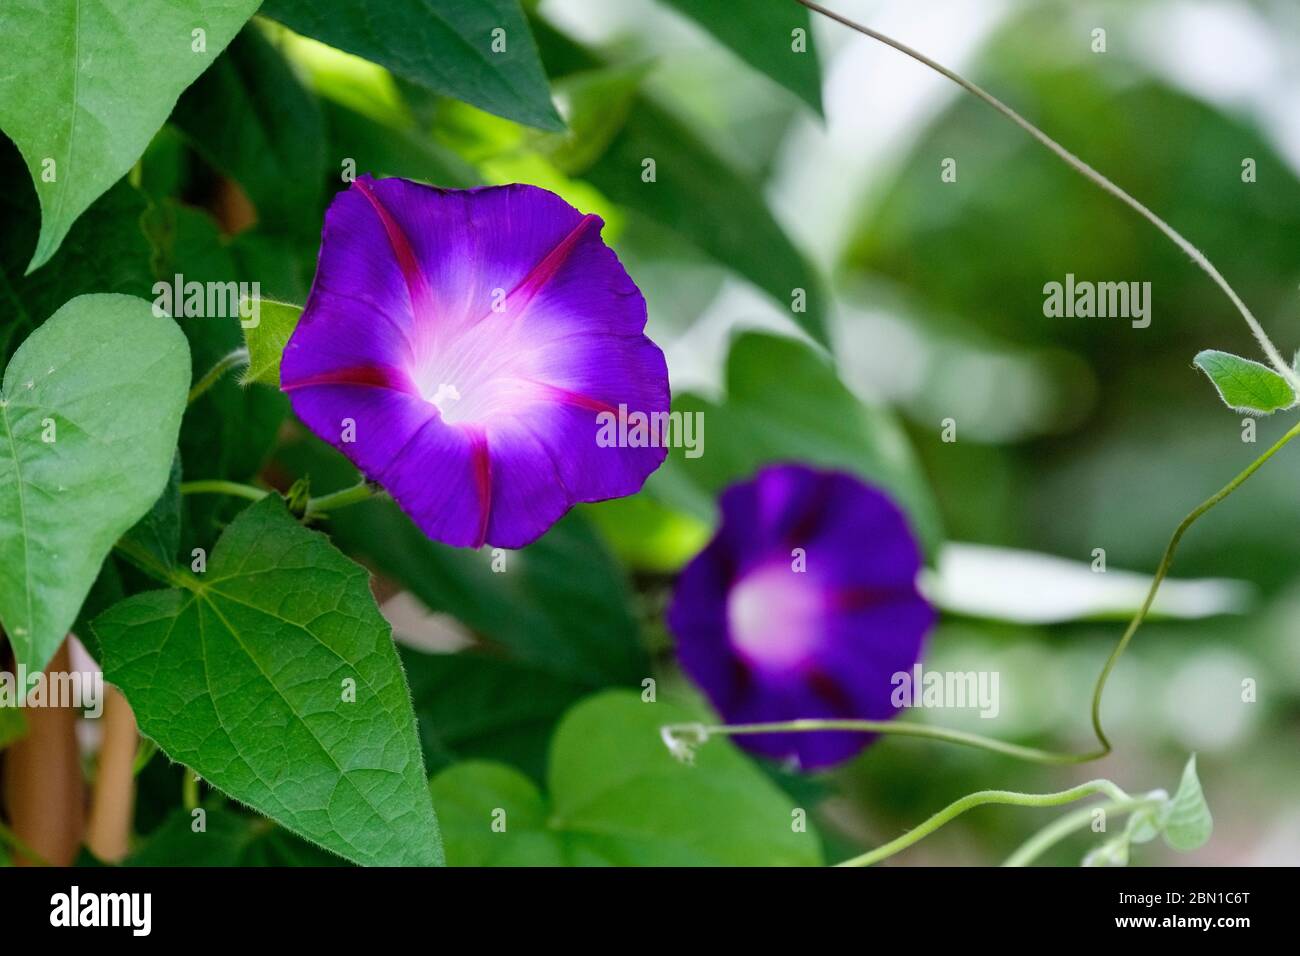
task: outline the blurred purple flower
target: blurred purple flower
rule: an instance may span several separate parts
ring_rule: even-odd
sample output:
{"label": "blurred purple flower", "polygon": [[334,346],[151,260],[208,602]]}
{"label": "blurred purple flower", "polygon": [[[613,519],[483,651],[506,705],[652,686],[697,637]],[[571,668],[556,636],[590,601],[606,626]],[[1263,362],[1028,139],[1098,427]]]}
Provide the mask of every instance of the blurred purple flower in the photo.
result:
{"label": "blurred purple flower", "polygon": [[[902,513],[887,495],[847,474],[814,470],[799,464],[763,468],[752,480],[729,487],[721,496],[721,524],[716,536],[681,574],[667,617],[684,668],[728,723],[778,722],[802,718],[887,719],[897,713],[890,700],[893,674],[911,671],[936,615],[915,587],[922,555]],[[852,757],[870,741],[872,735],[834,731],[735,736],[734,741],[757,753],[814,770]]]}
{"label": "blurred purple flower", "polygon": [[367,477],[380,482],[427,536],[456,546],[520,547],[539,537],[574,504],[634,494],[667,455],[663,447],[601,447],[597,441],[599,413],[668,411],[667,367],[661,350],[644,335],[647,309],[642,295],[600,236],[602,219],[582,214],[553,193],[527,184],[446,191],[400,179],[361,178],[333,200],[325,219],[318,269],[306,309],[284,352],[280,378],[298,416],[318,435],[342,451]]}

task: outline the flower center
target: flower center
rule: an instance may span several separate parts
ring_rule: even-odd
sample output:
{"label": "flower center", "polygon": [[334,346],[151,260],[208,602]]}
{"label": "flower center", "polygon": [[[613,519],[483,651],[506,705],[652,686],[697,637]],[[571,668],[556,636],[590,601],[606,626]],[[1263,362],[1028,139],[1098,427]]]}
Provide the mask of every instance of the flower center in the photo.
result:
{"label": "flower center", "polygon": [[734,648],[753,665],[767,670],[782,671],[798,665],[808,658],[819,642],[825,606],[821,592],[807,574],[793,571],[788,564],[783,562],[762,567],[748,573],[731,589],[727,603],[727,620],[730,639]]}
{"label": "flower center", "polygon": [[460,400],[461,396],[455,385],[440,382],[432,395],[424,394],[425,399],[436,406],[445,418],[449,412],[451,405]]}

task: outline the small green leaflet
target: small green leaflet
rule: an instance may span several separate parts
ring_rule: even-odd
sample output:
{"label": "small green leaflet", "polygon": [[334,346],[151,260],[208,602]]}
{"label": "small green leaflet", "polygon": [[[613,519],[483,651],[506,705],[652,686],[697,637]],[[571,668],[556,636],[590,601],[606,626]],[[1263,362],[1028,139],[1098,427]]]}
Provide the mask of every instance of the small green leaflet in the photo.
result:
{"label": "small green leaflet", "polygon": [[339,552],[323,534],[301,527],[275,494],[241,511],[217,543],[203,575],[174,574],[176,589],[139,593],[94,619],[93,626],[102,646],[105,677],[127,694],[143,734],[217,788],[310,841],[363,865],[440,865],[443,859],[438,827],[428,790],[410,698],[388,625],[377,609],[366,571]]}
{"label": "small green leaflet", "polygon": [[280,364],[284,349],[302,314],[303,308],[289,304],[258,299],[256,305],[257,324],[252,324],[253,304],[246,301],[241,306],[245,340],[249,355],[249,365],[241,380],[242,384],[262,383],[278,388],[280,384]]}
{"label": "small green leaflet", "polygon": [[155,317],[148,302],[128,295],[83,295],[67,303],[25,341],[9,363],[0,392],[0,621],[9,635],[19,662],[32,672],[41,670],[67,634],[111,547],[156,503],[167,484],[189,384],[190,360],[185,338],[172,319]]}
{"label": "small green leaflet", "polygon": [[1196,759],[1194,754],[1186,764],[1179,787],[1168,806],[1163,828],[1164,841],[1173,849],[1186,852],[1197,849],[1209,840],[1213,827],[1212,816],[1203,794],[1196,770]]}
{"label": "small green leaflet", "polygon": [[1263,364],[1228,353],[1215,350],[1204,350],[1195,356],[1194,365],[1208,375],[1226,406],[1240,413],[1255,415],[1267,415],[1276,411],[1293,407],[1297,401],[1297,395],[1285,378]]}
{"label": "small green leaflet", "polygon": [[1155,791],[1148,797],[1160,801],[1135,809],[1122,833],[1091,850],[1082,861],[1083,866],[1128,866],[1131,845],[1147,843],[1160,834],[1173,850],[1187,852],[1198,849],[1209,840],[1213,827],[1213,820],[1196,773],[1196,757],[1192,755],[1185,766],[1178,789],[1172,798],[1164,799],[1164,791]]}
{"label": "small green leaflet", "polygon": [[4,67],[0,72],[0,127],[20,148],[38,194],[42,212],[40,235],[27,272],[49,261],[80,214],[131,168],[166,120],[182,91],[206,69],[260,5],[257,0],[7,0],[0,7],[0,36],[6,37]]}
{"label": "small green leaflet", "polygon": [[[684,711],[667,703],[647,703],[630,691],[606,691],[577,704],[564,718],[551,745],[547,797],[525,776],[506,765],[473,761],[454,765],[433,779],[431,787],[442,821],[451,865],[537,865],[710,866],[822,865],[820,839],[811,825],[802,833],[792,826],[796,811],[793,801],[730,743],[716,740],[699,751],[695,767],[677,762],[660,739],[661,725],[690,719]],[[504,832],[491,825],[503,813]]]}
{"label": "small green leaflet", "polygon": [[388,0],[384,5],[357,0],[266,0],[261,12],[293,30],[383,66],[404,79],[504,117],[541,129],[558,130],[564,127],[551,102],[547,79],[518,0]]}

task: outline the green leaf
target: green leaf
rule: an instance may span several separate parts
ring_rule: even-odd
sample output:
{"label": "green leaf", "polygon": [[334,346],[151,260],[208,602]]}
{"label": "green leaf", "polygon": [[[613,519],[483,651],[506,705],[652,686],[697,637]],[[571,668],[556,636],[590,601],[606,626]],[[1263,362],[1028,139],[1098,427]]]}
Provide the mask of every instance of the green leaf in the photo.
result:
{"label": "green leaf", "polygon": [[0,621],[10,636],[18,662],[34,672],[42,669],[65,637],[114,542],[150,509],[167,483],[189,383],[189,359],[184,337],[170,319],[156,317],[148,303],[128,295],[83,295],[66,304],[24,342],[8,364],[0,397]]}
{"label": "green leaf", "polygon": [[[608,691],[578,704],[563,720],[552,743],[547,798],[525,776],[502,765],[471,762],[454,766],[435,777],[430,785],[442,817],[449,861],[452,865],[535,865],[712,866],[821,865],[821,842],[813,826],[799,833],[793,825],[796,807],[754,764],[727,741],[713,741],[699,751],[695,767],[683,765],[670,755],[660,737],[660,726],[689,719],[683,711],[667,703],[643,703],[636,693]],[[504,814],[505,832],[492,826]]]}
{"label": "green leaf", "polygon": [[[750,0],[739,15],[735,8],[715,0],[663,0],[670,6],[696,21],[748,63],[791,91],[820,113],[822,107],[820,72],[810,28],[810,11],[788,0]],[[796,28],[802,30],[806,46],[803,51],[795,51],[793,32]]]}
{"label": "green leaf", "polygon": [[8,185],[0,194],[0,283],[0,361],[7,361],[14,348],[47,317],[75,295],[96,292],[112,292],[148,297],[151,290],[150,247],[139,225],[146,200],[126,182],[120,182],[93,203],[75,223],[48,268],[23,276],[40,225],[40,207],[17,148],[0,137],[0,180]]}
{"label": "green leaf", "polygon": [[477,173],[457,155],[414,128],[389,126],[338,103],[326,100],[325,109],[328,122],[332,155],[354,159],[357,172],[368,172],[377,176],[399,176],[418,180],[446,188],[465,188],[482,183]]}
{"label": "green leaf", "polygon": [[168,116],[182,91],[209,66],[259,5],[259,0],[136,0],[128,4],[106,0],[9,0],[0,6],[0,36],[6,37],[4,70],[0,70],[0,127],[20,147],[43,210],[40,234],[27,271],[45,264],[55,253],[78,215],[133,166]]}
{"label": "green leaf", "polygon": [[139,594],[115,606],[92,622],[104,651],[104,675],[126,693],[142,730],[172,758],[199,773],[206,781],[298,834],[357,863],[380,865],[437,865],[442,859],[437,823],[428,794],[409,696],[388,626],[375,605],[366,572],[341,554],[322,534],[305,529],[291,517],[279,496],[271,495],[243,511],[227,529],[211,555],[206,573],[197,579],[177,576],[184,588]]}
{"label": "green leaf", "polygon": [[507,647],[514,658],[547,673],[596,688],[615,683],[635,685],[649,673],[649,664],[640,645],[627,580],[589,523],[576,513],[566,516],[543,537],[522,550],[504,552],[505,571],[493,572],[493,552],[456,550],[427,539],[391,501],[369,501],[333,516],[332,525],[338,540],[408,587],[428,609],[452,614],[467,627]]}
{"label": "green leaf", "polygon": [[672,448],[668,461],[647,481],[646,490],[652,497],[708,521],[714,521],[716,495],[730,483],[751,477],[762,463],[796,460],[823,467],[845,469],[891,492],[910,517],[913,527],[927,545],[936,544],[942,535],[936,508],[903,431],[886,411],[863,403],[840,382],[833,368],[809,347],[790,338],[750,332],[734,339],[727,364],[725,400],[719,405],[690,394],[676,396],[673,411],[703,415],[703,453],[694,458],[686,457],[686,449]]}
{"label": "green leaf", "polygon": [[1209,840],[1213,827],[1213,819],[1203,794],[1196,770],[1196,759],[1194,754],[1186,764],[1179,787],[1167,807],[1163,832],[1165,842],[1173,849],[1186,852],[1200,848]]}
{"label": "green leaf", "polygon": [[[716,262],[735,271],[768,294],[814,339],[827,345],[825,289],[819,275],[790,240],[765,203],[761,186],[730,164],[681,121],[642,95],[632,103],[624,124],[599,160],[583,173],[606,197],[667,227]],[[599,59],[540,20],[533,23],[548,67],[554,75],[562,76],[603,66]],[[647,158],[655,161],[655,181],[647,182],[642,179]],[[804,311],[791,310],[799,289],[804,291]]]}
{"label": "green leaf", "polygon": [[599,159],[625,123],[635,102],[642,81],[649,71],[649,64],[636,64],[631,66],[619,65],[584,71],[566,76],[555,84],[556,97],[569,128],[563,132],[537,134],[528,147],[539,153],[563,173],[570,176],[580,175]]}
{"label": "green leaf", "polygon": [[1215,350],[1203,350],[1195,356],[1194,365],[1206,373],[1215,386],[1221,398],[1228,407],[1240,413],[1256,415],[1265,415],[1294,406],[1298,400],[1295,391],[1284,377],[1263,364],[1228,353]]}
{"label": "green leaf", "polygon": [[[456,0],[393,0],[381,5],[360,0],[265,0],[261,12],[298,32],[381,65],[404,79],[507,118],[544,129],[559,130],[563,126],[551,102],[546,76],[518,0],[477,0],[472,4]],[[505,43],[504,51],[494,52],[493,46],[494,36]]]}
{"label": "green leaf", "polygon": [[179,548],[181,531],[181,499],[180,486],[182,471],[179,455],[173,458],[166,486],[161,495],[150,509],[122,538],[119,544],[128,558],[134,558],[148,574],[159,569],[172,570],[177,566],[176,557]]}
{"label": "green leaf", "polygon": [[545,772],[546,750],[554,726],[566,710],[589,692],[590,686],[552,674],[533,665],[472,650],[456,653],[427,653],[403,647],[400,651],[417,715],[427,767],[432,771],[463,759],[485,759],[506,762],[539,780]]}
{"label": "green leaf", "polygon": [[305,234],[318,241],[326,158],[325,123],[318,100],[301,85],[290,66],[255,25],[243,28],[219,60],[182,95],[170,120],[208,162],[240,183],[257,211],[259,229],[283,235]]}
{"label": "green leaf", "polygon": [[250,359],[249,365],[242,378],[242,384],[262,383],[278,388],[280,384],[280,365],[283,351],[301,316],[303,308],[285,303],[262,300],[258,303],[257,325],[244,324],[244,333]]}

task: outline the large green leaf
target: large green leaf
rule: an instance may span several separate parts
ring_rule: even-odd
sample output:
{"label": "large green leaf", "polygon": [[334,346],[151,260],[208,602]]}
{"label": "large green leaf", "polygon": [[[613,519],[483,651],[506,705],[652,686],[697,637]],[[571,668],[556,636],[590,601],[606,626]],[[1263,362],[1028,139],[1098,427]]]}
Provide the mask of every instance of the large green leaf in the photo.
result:
{"label": "large green leaf", "polygon": [[69,299],[84,293],[109,292],[148,296],[151,288],[150,247],[139,225],[146,200],[126,182],[119,182],[93,203],[72,228],[48,268],[23,276],[31,249],[40,228],[40,207],[35,190],[29,185],[20,152],[0,136],[0,178],[8,187],[0,191],[0,272],[0,361],[5,361],[25,336]]}
{"label": "large green leaf", "polygon": [[18,145],[36,187],[42,211],[41,231],[28,270],[41,266],[53,256],[76,218],[138,160],[152,137],[164,123],[182,91],[209,66],[259,5],[259,0],[8,0],[0,6],[0,37],[4,37],[4,66],[0,70],[0,127]]}
{"label": "large green leaf", "polygon": [[[262,12],[294,30],[388,68],[402,78],[510,119],[549,130],[563,128],[551,102],[547,80],[518,0],[383,0],[266,0]],[[504,41],[504,51],[494,52],[494,40]]]}
{"label": "large green leaf", "polygon": [[428,794],[409,696],[388,626],[376,607],[366,572],[333,547],[323,534],[304,529],[274,494],[247,508],[225,531],[201,577],[176,576],[178,588],[135,595],[96,618],[93,625],[103,647],[105,676],[127,695],[143,733],[214,786],[306,838],[360,864],[435,865],[443,861],[437,823]]}
{"label": "large green leaf", "polygon": [[703,416],[703,454],[690,459],[681,448],[673,448],[665,465],[646,482],[648,494],[683,511],[712,521],[717,493],[730,483],[750,477],[761,464],[780,461],[800,461],[815,465],[847,470],[890,491],[908,514],[916,531],[928,545],[936,544],[941,534],[937,511],[903,431],[886,411],[864,403],[841,383],[831,365],[799,341],[763,333],[746,333],[734,339],[728,359],[725,400],[719,405],[690,394],[676,396],[673,411]]}
{"label": "large green leaf", "polygon": [[549,795],[544,797],[530,780],[508,767],[474,761],[457,765],[436,776],[430,785],[440,812],[450,865],[534,865],[715,866],[820,865],[823,857],[815,827],[799,828],[800,816],[788,797],[730,743],[718,740],[699,750],[695,766],[680,764],[661,743],[660,726],[688,719],[684,712],[666,703],[643,703],[636,694],[610,691],[582,702],[565,717],[553,741],[548,775]]}
{"label": "large green leaf", "polygon": [[211,164],[240,183],[257,210],[259,229],[282,235],[307,234],[318,241],[326,155],[324,118],[318,101],[301,84],[286,61],[256,26],[248,26],[238,35],[214,66],[183,94],[170,120]]}
{"label": "large green leaf", "polygon": [[1195,355],[1194,364],[1210,378],[1225,405],[1240,413],[1263,415],[1294,406],[1297,401],[1296,392],[1283,376],[1263,364],[1222,351],[1204,350]]}
{"label": "large green leaf", "polygon": [[0,397],[0,620],[11,639],[18,662],[32,671],[42,669],[65,636],[113,543],[152,507],[167,483],[189,382],[189,361],[185,338],[170,319],[156,317],[148,303],[128,295],[83,295],[67,303],[25,341],[9,362]]}
{"label": "large green leaf", "polygon": [[[826,344],[826,294],[820,276],[793,244],[764,201],[761,186],[721,157],[684,123],[642,95],[632,103],[624,123],[598,161],[585,170],[584,176],[609,198],[665,226],[706,255],[752,282],[790,312],[791,318],[816,339]],[[602,67],[601,60],[538,19],[534,26],[549,70],[558,77]],[[643,181],[646,160],[654,160],[655,181]],[[803,311],[794,311],[791,304],[802,300]]]}
{"label": "large green leaf", "polygon": [[[749,0],[741,13],[729,5],[712,0],[663,0],[670,6],[695,20],[747,62],[796,94],[815,110],[821,111],[820,71],[810,29],[810,12],[791,0]],[[803,50],[796,49],[794,30],[803,30]]]}

